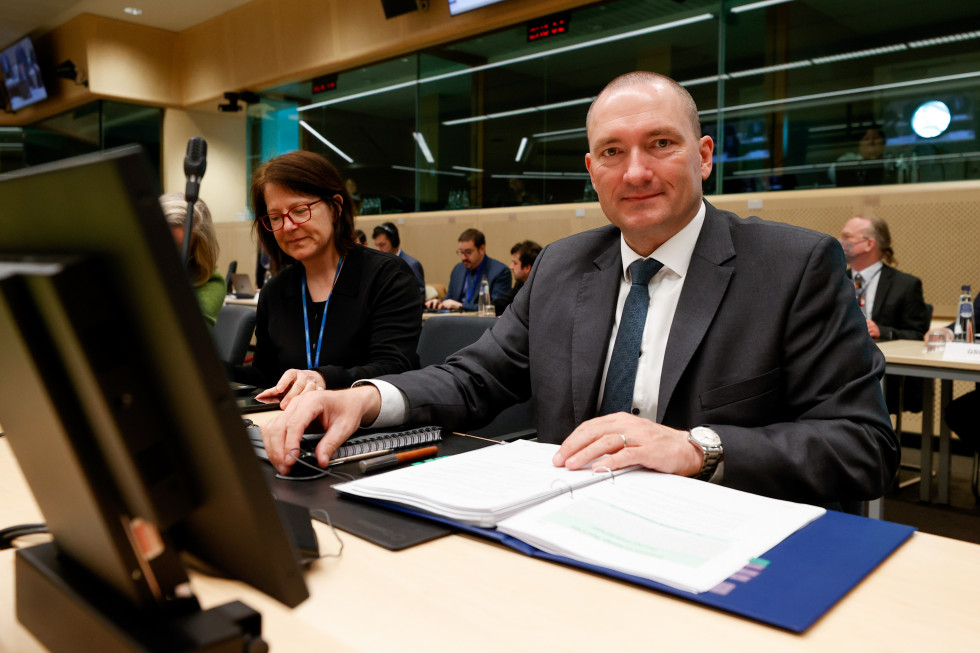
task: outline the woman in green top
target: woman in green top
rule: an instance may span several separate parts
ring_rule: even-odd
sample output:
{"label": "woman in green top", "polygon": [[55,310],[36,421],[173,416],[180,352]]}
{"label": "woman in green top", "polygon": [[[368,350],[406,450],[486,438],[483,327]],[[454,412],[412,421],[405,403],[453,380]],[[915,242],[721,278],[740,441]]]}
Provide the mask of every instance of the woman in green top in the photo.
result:
{"label": "woman in green top", "polygon": [[[188,258],[189,272],[202,313],[209,327],[214,326],[226,294],[226,282],[216,269],[219,248],[209,209],[203,200],[197,200],[194,209],[194,224],[191,236]],[[159,199],[161,206],[178,248],[182,246],[184,235],[184,225],[187,212],[187,203],[183,195],[178,193],[163,194]]]}

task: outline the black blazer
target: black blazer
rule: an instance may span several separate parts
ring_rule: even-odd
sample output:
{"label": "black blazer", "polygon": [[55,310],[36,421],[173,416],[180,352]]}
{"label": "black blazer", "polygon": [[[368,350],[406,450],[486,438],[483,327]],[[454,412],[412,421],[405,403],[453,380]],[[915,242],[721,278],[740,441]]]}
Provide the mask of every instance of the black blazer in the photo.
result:
{"label": "black blazer", "polygon": [[[363,247],[355,247],[348,253],[329,302],[318,370],[324,377],[327,388],[346,388],[357,380],[419,368],[417,347],[421,328],[422,305],[415,278],[407,264],[396,256]],[[303,317],[301,282],[305,269],[298,263],[287,267],[267,282],[259,295],[256,320],[256,346],[252,367],[237,367],[234,379],[263,387],[273,386],[287,369],[307,369],[306,340]],[[310,323],[310,336],[315,346],[319,325]]]}
{"label": "black blazer", "polygon": [[[879,340],[885,341],[900,339],[922,340],[929,327],[929,315],[924,299],[921,279],[883,264],[879,277],[871,318],[878,326],[881,333]],[[922,411],[923,380],[919,378],[904,378],[903,410],[914,412]],[[890,413],[897,413],[899,404],[899,391],[902,385],[901,377],[890,377],[886,384],[886,402]]]}
{"label": "black blazer", "polygon": [[[719,433],[725,449],[724,485],[754,493],[803,502],[837,504],[879,498],[890,484],[899,462],[898,442],[887,414],[879,384],[885,360],[870,338],[845,273],[844,255],[836,239],[808,230],[719,211],[706,202],[707,211],[671,325],[660,382],[657,421],[680,430],[707,424]],[[558,240],[541,251],[529,278],[510,307],[481,339],[445,364],[386,378],[406,393],[412,423],[438,423],[460,430],[488,423],[503,407],[535,397],[538,408],[538,437],[543,442],[559,443],[580,423],[596,416],[597,402],[622,271],[619,229],[607,226]]]}

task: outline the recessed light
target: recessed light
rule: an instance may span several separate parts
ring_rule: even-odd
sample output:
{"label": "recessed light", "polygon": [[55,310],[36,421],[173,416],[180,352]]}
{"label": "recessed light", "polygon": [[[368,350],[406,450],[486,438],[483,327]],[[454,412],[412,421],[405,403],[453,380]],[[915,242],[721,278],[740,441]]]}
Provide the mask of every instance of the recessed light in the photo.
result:
{"label": "recessed light", "polygon": [[124,12],[130,15],[134,16],[138,16],[143,13],[142,9],[134,7],[124,7]]}

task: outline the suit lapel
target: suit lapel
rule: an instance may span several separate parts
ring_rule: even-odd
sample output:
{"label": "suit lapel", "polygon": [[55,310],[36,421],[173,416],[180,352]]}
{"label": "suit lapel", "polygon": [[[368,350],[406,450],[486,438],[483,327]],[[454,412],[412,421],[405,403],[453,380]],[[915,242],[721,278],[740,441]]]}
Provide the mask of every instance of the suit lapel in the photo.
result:
{"label": "suit lapel", "polygon": [[582,275],[576,300],[573,322],[571,367],[572,373],[572,402],[576,424],[594,416],[610,333],[615,316],[619,281],[622,275],[622,266],[619,241],[618,232],[610,247],[592,261],[593,268]]}
{"label": "suit lapel", "polygon": [[870,318],[874,321],[878,321],[881,309],[894,281],[894,269],[888,266],[883,264],[879,276],[878,284],[875,293],[875,299]]}
{"label": "suit lapel", "polygon": [[722,265],[736,255],[727,223],[710,204],[706,203],[707,209],[704,223],[695,248],[670,329],[661,376],[657,414],[657,421],[661,422],[679,380],[704,337],[722,301],[734,270],[731,266]]}

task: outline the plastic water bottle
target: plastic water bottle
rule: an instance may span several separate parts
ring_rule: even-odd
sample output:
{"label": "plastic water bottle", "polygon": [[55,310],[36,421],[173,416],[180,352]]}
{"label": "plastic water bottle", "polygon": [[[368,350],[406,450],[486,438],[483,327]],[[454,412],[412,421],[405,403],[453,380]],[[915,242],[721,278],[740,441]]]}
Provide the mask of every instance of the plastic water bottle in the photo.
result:
{"label": "plastic water bottle", "polygon": [[478,300],[478,312],[479,316],[495,316],[495,310],[491,300],[490,291],[488,280],[485,277],[481,279]]}
{"label": "plastic water bottle", "polygon": [[959,299],[957,315],[954,325],[954,341],[961,341],[971,343],[974,341],[975,326],[975,319],[971,294],[971,287],[968,285],[963,285]]}

